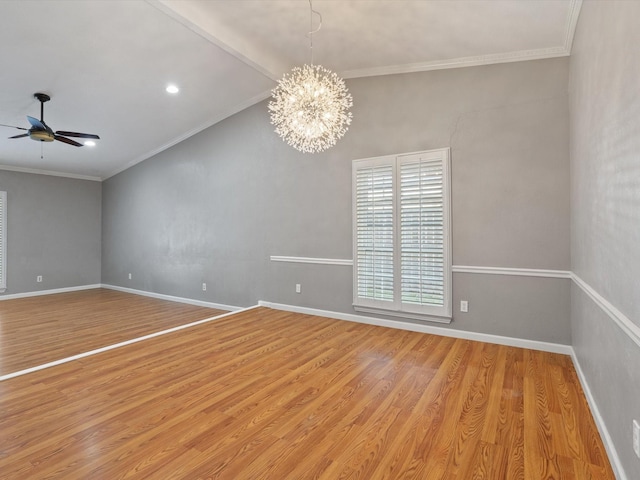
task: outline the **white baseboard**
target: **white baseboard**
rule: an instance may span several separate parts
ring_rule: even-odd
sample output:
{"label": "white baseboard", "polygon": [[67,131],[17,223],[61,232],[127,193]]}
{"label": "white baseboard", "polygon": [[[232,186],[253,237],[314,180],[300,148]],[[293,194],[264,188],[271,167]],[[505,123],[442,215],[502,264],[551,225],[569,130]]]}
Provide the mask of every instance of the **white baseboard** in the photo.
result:
{"label": "white baseboard", "polygon": [[[423,325],[395,320],[389,320],[365,316],[263,301],[259,301],[260,306],[286,311],[319,316],[354,322],[444,336],[550,352],[570,355],[600,434],[616,477],[620,480],[628,480],[623,467],[607,428],[574,350],[571,346],[546,342],[450,329],[429,325]],[[224,310],[233,313],[245,308],[185,298],[105,284],[93,284],[55,289],[26,292],[0,296],[0,301],[14,299],[102,288],[171,301]],[[0,381],[4,380],[101,352],[198,324],[201,322],[195,323],[142,337],[53,362],[0,377]],[[580,287],[585,288],[577,282]]]}
{"label": "white baseboard", "polygon": [[342,320],[373,325],[457,338],[536,350],[569,355],[573,352],[572,346],[567,345],[488,334],[451,329],[428,325],[424,325],[396,320],[389,320],[365,316],[283,304],[264,301],[260,301],[258,305],[280,310],[320,316]]}
{"label": "white baseboard", "polygon": [[100,284],[98,287],[144,296],[181,303],[218,309],[233,312],[243,310],[244,307],[233,306],[203,301],[187,298],[168,295],[145,291],[123,287],[107,284]]}
{"label": "white baseboard", "polygon": [[604,420],[601,415],[594,397],[591,391],[574,349],[571,347],[571,357],[580,382],[601,437],[603,441],[609,459],[615,475],[618,480],[628,480],[612,439],[609,433]]}
{"label": "white baseboard", "polygon": [[444,336],[536,350],[569,355],[571,357],[590,408],[605,447],[609,459],[617,479],[622,480],[628,479],[625,473],[611,437],[606,427],[604,420],[599,411],[596,401],[592,394],[574,350],[571,346],[567,345],[486,334],[449,329],[430,325],[423,325],[393,320],[388,320],[351,314],[323,310],[264,301],[259,301],[260,306],[286,311],[319,316],[354,322]]}
{"label": "white baseboard", "polygon": [[240,313],[240,311],[248,311],[257,307],[257,306],[250,307],[230,312],[170,328],[162,331],[156,332],[139,337],[114,344],[98,348],[93,350],[39,365],[15,372],[3,375],[0,375],[0,382],[59,365],[122,347],[178,331],[221,319],[234,314]]}
{"label": "white baseboard", "polygon": [[0,301],[38,296],[71,292],[84,290],[101,288],[103,286],[100,284],[96,284],[92,285],[87,285],[54,289],[34,291],[14,294],[4,295],[0,296]]}
{"label": "white baseboard", "polygon": [[107,284],[93,284],[55,289],[34,291],[5,295],[0,295],[0,301],[14,299],[79,291],[93,289],[104,288],[143,296],[199,306],[223,310],[231,312],[242,310],[245,308],[243,307],[234,306],[203,301],[181,297],[174,296],[139,290],[123,287]]}
{"label": "white baseboard", "polygon": [[[360,323],[457,338],[570,355],[600,434],[616,477],[620,480],[628,479],[607,428],[574,350],[571,346],[546,342],[450,329],[428,325],[423,325],[395,320],[389,320],[365,316],[276,303],[261,300],[258,305],[274,309],[331,318]],[[219,309],[229,311],[230,313],[123,342],[13,373],[0,377],[0,381],[5,380],[95,354],[203,323],[243,310],[249,310],[256,307],[245,308],[149,292],[106,284],[88,285],[28,292],[0,296],[0,301],[21,298],[101,288],[105,288],[123,292],[182,303]]]}

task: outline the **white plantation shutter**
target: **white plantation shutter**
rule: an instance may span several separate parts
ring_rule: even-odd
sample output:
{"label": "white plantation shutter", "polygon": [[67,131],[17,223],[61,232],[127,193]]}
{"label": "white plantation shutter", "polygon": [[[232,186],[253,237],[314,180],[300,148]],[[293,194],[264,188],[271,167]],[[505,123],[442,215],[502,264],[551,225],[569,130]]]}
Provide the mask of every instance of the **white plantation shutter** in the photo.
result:
{"label": "white plantation shutter", "polygon": [[356,171],[355,186],[356,237],[357,291],[358,298],[384,302],[394,302],[394,190],[393,185],[394,181],[393,166],[389,164],[375,167],[364,166]]}
{"label": "white plantation shutter", "polygon": [[444,232],[443,167],[441,158],[430,159],[419,156],[403,158],[400,164],[400,220],[401,302],[416,305],[429,305],[442,307],[444,302]]}
{"label": "white plantation shutter", "polygon": [[7,196],[6,192],[0,192],[0,291],[4,291],[6,288],[6,213],[7,209],[6,204],[7,200]]}
{"label": "white plantation shutter", "polygon": [[451,292],[449,218],[450,190],[448,149],[440,149],[427,152],[354,161],[354,307],[364,311],[387,310],[392,314],[416,318],[431,316],[451,319]]}

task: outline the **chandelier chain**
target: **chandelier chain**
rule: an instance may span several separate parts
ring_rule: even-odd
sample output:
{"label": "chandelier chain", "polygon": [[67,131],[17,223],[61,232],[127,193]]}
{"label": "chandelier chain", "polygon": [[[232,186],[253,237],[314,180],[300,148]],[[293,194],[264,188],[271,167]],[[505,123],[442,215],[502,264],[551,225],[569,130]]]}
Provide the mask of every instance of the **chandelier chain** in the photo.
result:
{"label": "chandelier chain", "polygon": [[[310,39],[310,54],[311,60],[310,64],[314,66],[313,42],[313,34],[319,32],[322,26],[322,16],[320,12],[314,10],[312,4],[312,0],[309,0],[310,14],[310,25],[308,34]],[[313,16],[314,12],[319,18],[319,24],[316,30],[313,29]]]}

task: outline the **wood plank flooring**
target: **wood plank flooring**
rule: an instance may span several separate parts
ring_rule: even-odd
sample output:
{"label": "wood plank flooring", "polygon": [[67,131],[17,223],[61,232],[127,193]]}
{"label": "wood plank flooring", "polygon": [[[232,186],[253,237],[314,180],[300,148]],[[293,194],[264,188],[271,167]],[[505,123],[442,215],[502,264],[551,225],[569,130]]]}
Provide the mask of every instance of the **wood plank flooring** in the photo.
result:
{"label": "wood plank flooring", "polygon": [[11,373],[138,337],[225,313],[225,311],[173,302],[105,289],[91,289],[81,291],[0,301],[0,375]]}
{"label": "wood plank flooring", "polygon": [[564,356],[259,308],[0,383],[0,479],[407,479],[447,480],[614,479],[613,474],[569,357]]}

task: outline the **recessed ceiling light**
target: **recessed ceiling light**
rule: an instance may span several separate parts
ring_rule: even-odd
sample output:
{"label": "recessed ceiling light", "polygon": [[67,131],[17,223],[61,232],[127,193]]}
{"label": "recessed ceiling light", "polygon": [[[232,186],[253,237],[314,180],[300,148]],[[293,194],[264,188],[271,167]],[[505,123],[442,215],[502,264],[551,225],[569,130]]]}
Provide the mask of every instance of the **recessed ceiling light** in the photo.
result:
{"label": "recessed ceiling light", "polygon": [[169,85],[166,87],[166,91],[171,94],[175,94],[179,92],[179,88],[175,85]]}
{"label": "recessed ceiling light", "polygon": [[96,143],[94,141],[90,140],[86,141],[85,140],[84,145],[87,146],[92,147],[96,145]]}

